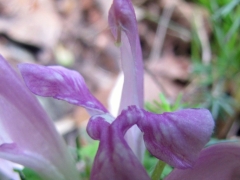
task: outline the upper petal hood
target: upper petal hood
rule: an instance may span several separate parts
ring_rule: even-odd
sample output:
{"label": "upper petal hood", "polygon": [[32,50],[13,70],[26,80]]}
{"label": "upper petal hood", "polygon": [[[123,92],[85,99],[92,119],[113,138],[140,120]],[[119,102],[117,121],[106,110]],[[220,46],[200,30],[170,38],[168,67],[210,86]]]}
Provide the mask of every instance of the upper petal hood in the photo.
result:
{"label": "upper petal hood", "polygon": [[[121,49],[121,64],[124,76],[124,81],[122,89],[121,104],[120,102],[119,112],[131,105],[136,105],[142,108],[143,106],[143,67],[142,54],[138,32],[137,22],[134,10],[132,4],[130,0],[113,0],[109,13],[108,19],[110,28],[117,42],[117,43],[121,42],[120,51]],[[139,129],[135,125],[126,133],[126,139],[131,148],[138,157],[142,161],[145,149],[144,144],[142,140],[138,140],[142,138],[142,134]]]}
{"label": "upper petal hood", "polygon": [[136,18],[132,4],[130,0],[114,0],[112,5],[109,11],[109,25],[116,40],[122,42],[120,47],[121,51],[121,62],[122,68],[124,75],[124,81],[121,102],[119,113],[123,109],[130,105],[136,105],[143,108],[143,70],[142,53],[139,38]]}

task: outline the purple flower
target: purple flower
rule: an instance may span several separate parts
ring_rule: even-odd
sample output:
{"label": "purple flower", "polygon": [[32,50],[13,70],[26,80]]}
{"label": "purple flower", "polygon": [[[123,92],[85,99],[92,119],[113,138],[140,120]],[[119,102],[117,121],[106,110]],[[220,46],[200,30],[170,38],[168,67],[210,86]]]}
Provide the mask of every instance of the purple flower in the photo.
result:
{"label": "purple flower", "polygon": [[[116,119],[108,113],[106,109],[101,105],[99,101],[92,96],[87,88],[83,78],[79,73],[57,66],[44,67],[44,66],[29,64],[22,64],[19,67],[26,84],[29,89],[34,93],[41,96],[49,96],[60,99],[85,107],[92,116],[88,125],[88,134],[94,139],[100,140],[100,146],[96,157],[94,163],[92,174],[93,179],[101,179],[103,177],[111,179],[112,175],[119,176],[117,169],[132,169],[134,171],[124,171],[123,177],[127,177],[130,179],[133,177],[132,172],[144,170],[142,166],[130,149],[124,138],[126,131],[134,125],[138,126],[144,134],[144,138],[147,149],[155,156],[176,167],[181,168],[187,168],[193,165],[197,158],[200,151],[208,141],[212,132],[214,124],[212,117],[209,111],[204,109],[191,109],[181,110],[173,113],[155,114],[146,111],[136,106],[130,106],[122,111],[122,112]],[[129,168],[124,162],[129,162]],[[115,150],[118,146],[121,150]],[[101,161],[105,160],[103,165]]]}
{"label": "purple flower", "polygon": [[[142,59],[135,14],[131,2],[127,0],[114,0],[109,13],[109,24],[116,41],[121,44],[122,67],[124,75],[124,82],[119,114],[115,119],[106,109],[89,91],[82,76],[77,72],[57,66],[51,66],[47,67],[29,64],[21,64],[19,67],[27,87],[34,93],[41,96],[52,97],[77,105],[85,107],[91,116],[87,128],[88,134],[94,139],[100,141],[99,148],[93,164],[91,180],[146,180],[150,179],[140,161],[143,152],[141,134],[142,132],[146,148],[156,157],[177,168],[191,168],[186,170],[175,169],[167,178],[167,180],[182,179],[239,179],[240,174],[238,170],[240,165],[239,146],[228,144],[216,145],[208,148],[199,153],[210,137],[215,124],[209,111],[205,109],[187,109],[169,113],[157,114],[148,112],[143,109],[143,76]],[[1,56],[0,61],[0,72],[5,75],[0,76],[0,128],[1,132],[0,141],[0,157],[28,166],[36,171],[46,180],[77,180],[78,176],[70,156],[62,140],[58,135],[53,125],[37,102],[35,98],[31,96],[16,74]],[[128,143],[123,136],[128,132]]]}
{"label": "purple flower", "polygon": [[68,179],[76,180],[78,179],[78,175],[75,169],[72,158],[69,153],[63,141],[56,131],[53,124],[41,107],[37,101],[25,86],[22,81],[18,76],[2,57],[1,55],[0,57],[0,102],[0,158],[1,158],[21,164],[34,170],[44,179],[49,180],[70,180]]}
{"label": "purple flower", "polygon": [[[80,73],[57,66],[51,66],[47,67],[29,64],[23,64],[19,66],[21,73],[28,88],[35,94],[42,96],[52,97],[63,100],[73,104],[85,107],[91,116],[87,129],[88,134],[93,138],[100,141],[99,148],[94,163],[90,179],[97,180],[125,179],[138,180],[150,179],[140,162],[141,157],[143,152],[141,146],[142,141],[141,131],[147,148],[153,155],[175,167],[182,168],[188,168],[192,166],[198,157],[200,151],[208,141],[212,133],[214,122],[209,111],[204,109],[187,109],[171,113],[155,114],[148,112],[143,109],[143,71],[140,45],[138,36],[136,19],[132,5],[129,0],[114,0],[109,13],[109,23],[116,41],[121,43],[121,61],[124,74],[124,82],[120,107],[120,115],[116,118],[111,115],[104,107],[90,92],[86,86],[85,82]],[[135,127],[131,132],[131,141],[126,142],[124,136],[129,129]],[[136,146],[131,146],[131,142],[135,142]],[[134,151],[137,156],[132,152]]]}

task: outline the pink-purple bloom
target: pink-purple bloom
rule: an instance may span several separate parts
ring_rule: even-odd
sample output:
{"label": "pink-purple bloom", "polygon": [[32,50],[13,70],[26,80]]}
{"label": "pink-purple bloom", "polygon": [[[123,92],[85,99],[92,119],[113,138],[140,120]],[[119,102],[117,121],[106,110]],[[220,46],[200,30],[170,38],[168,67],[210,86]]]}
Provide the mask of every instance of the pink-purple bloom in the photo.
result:
{"label": "pink-purple bloom", "polygon": [[[214,122],[209,111],[205,109],[192,109],[180,110],[176,112],[160,114],[154,114],[146,111],[141,108],[134,105],[124,109],[116,119],[108,113],[98,100],[93,97],[89,92],[83,79],[80,74],[62,67],[54,66],[47,67],[38,65],[28,64],[22,64],[19,67],[26,84],[33,93],[43,96],[49,96],[68,101],[70,103],[76,104],[84,107],[89,111],[92,116],[89,122],[87,130],[90,136],[94,139],[100,140],[100,145],[93,167],[92,175],[93,179],[101,179],[102,175],[111,179],[113,173],[116,177],[119,171],[113,171],[127,167],[120,162],[129,162],[134,163],[130,166],[135,170],[143,168],[140,162],[132,152],[125,140],[124,136],[128,129],[134,125],[137,125],[143,133],[144,138],[147,149],[155,156],[176,167],[181,168],[186,168],[191,167],[196,160],[200,151],[208,141],[213,130]],[[132,178],[132,171],[124,171],[124,177]],[[117,166],[110,171],[109,167]],[[115,149],[120,146],[120,151]],[[79,100],[83,97],[84,101]],[[106,161],[102,162],[103,158]]]}
{"label": "pink-purple bloom", "polygon": [[[142,58],[135,14],[130,0],[114,0],[110,10],[109,17],[110,27],[117,42],[121,42],[121,60],[124,76],[124,82],[119,116],[115,118],[104,107],[89,91],[81,75],[74,71],[57,66],[51,66],[47,67],[30,64],[23,64],[19,66],[21,73],[28,88],[37,95],[57,98],[73,104],[85,107],[91,116],[87,129],[87,131],[92,138],[100,141],[99,148],[93,166],[91,175],[91,179],[96,180],[119,179],[150,179],[141,163],[137,157],[142,155],[142,148],[138,146],[143,142],[140,130],[143,134],[145,144],[147,148],[153,155],[175,167],[182,168],[186,168],[191,167],[198,157],[200,151],[208,141],[213,131],[214,122],[209,111],[204,109],[187,109],[171,113],[155,114],[148,112],[143,109],[143,75]],[[137,142],[138,148],[131,150],[131,141],[125,141],[124,136],[128,130],[134,126],[132,132],[132,138],[137,137],[131,140]]]}
{"label": "pink-purple bloom", "polygon": [[[87,128],[88,133],[93,139],[101,141],[94,162],[91,174],[91,180],[146,180],[150,179],[140,160],[143,153],[142,143],[144,142],[149,152],[154,156],[177,168],[183,169],[193,168],[187,171],[176,170],[167,178],[176,180],[179,174],[185,177],[183,172],[188,172],[189,177],[193,177],[194,172],[204,167],[206,162],[212,162],[208,154],[209,148],[203,151],[199,157],[200,152],[208,141],[213,131],[214,121],[209,111],[205,109],[188,109],[160,114],[154,114],[143,109],[143,73],[141,49],[137,29],[137,23],[132,4],[129,0],[114,0],[109,13],[109,24],[116,41],[121,44],[121,60],[124,77],[124,82],[119,113],[118,117],[113,117],[108,111],[89,91],[82,76],[75,71],[58,66],[44,66],[29,64],[22,64],[18,66],[26,85],[34,94],[64,100],[70,103],[84,107],[91,116]],[[0,72],[5,75],[0,77],[0,98],[0,127],[2,131],[0,138],[0,157],[19,163],[32,168],[39,173],[47,180],[61,180],[68,179],[74,180],[78,178],[75,168],[66,148],[52,124],[33,96],[28,91],[11,67],[1,58],[0,63]],[[216,158],[223,154],[223,152],[217,152]],[[125,139],[126,133],[131,134]],[[228,152],[235,153],[236,151],[229,151],[225,148]],[[211,153],[215,151],[212,147]]]}

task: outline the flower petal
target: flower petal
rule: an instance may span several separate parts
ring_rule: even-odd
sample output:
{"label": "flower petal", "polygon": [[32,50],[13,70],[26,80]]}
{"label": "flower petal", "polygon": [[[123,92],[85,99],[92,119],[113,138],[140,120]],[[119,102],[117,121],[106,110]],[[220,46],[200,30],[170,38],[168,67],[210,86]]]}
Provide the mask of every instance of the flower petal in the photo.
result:
{"label": "flower petal", "polygon": [[143,70],[142,53],[138,33],[136,17],[134,11],[132,4],[129,0],[114,0],[109,12],[109,24],[113,34],[117,41],[121,36],[121,60],[122,68],[124,75],[124,81],[122,95],[121,103],[120,107],[119,112],[123,109],[130,105],[136,105],[143,108]]}
{"label": "flower petal", "polygon": [[29,89],[35,94],[42,96],[52,97],[57,99],[64,100],[70,103],[81,106],[85,107],[91,115],[106,113],[107,111],[103,105],[92,95],[88,89],[82,76],[78,72],[71,70],[58,66],[51,66],[47,67],[38,65],[30,64],[20,64],[19,68],[26,84]]}
{"label": "flower petal", "polygon": [[[27,167],[31,167],[33,169],[37,172],[38,172],[40,176],[44,179],[51,180],[57,180],[55,179],[61,180],[65,180],[64,176],[48,161],[45,158],[33,153],[27,152],[22,151],[15,143],[10,143],[12,144],[4,144],[0,145],[0,157],[8,160],[17,162]],[[28,159],[27,161],[25,160]]]}
{"label": "flower petal", "polygon": [[103,116],[101,116],[95,115],[97,116],[92,116],[88,123],[87,128],[87,132],[90,137],[95,140],[100,140],[101,138],[101,136],[102,132],[106,132],[109,130],[107,130],[110,124],[111,123],[109,123],[105,120]]}
{"label": "flower petal", "polygon": [[187,168],[191,167],[198,157],[199,153],[204,146],[209,140],[213,130],[214,122],[210,112],[205,109],[187,109],[181,110],[175,112],[159,114],[154,114],[141,109],[143,115],[138,124],[139,127],[144,134],[144,138],[145,144],[150,153],[160,159],[175,167],[180,168]]}
{"label": "flower petal", "polygon": [[[131,105],[136,105],[142,108],[143,106],[143,67],[142,54],[138,32],[136,16],[131,2],[130,0],[114,0],[112,5],[109,11],[109,24],[112,31],[113,35],[117,41],[121,41],[121,47],[120,45],[121,53],[121,63],[124,76],[124,81],[122,91],[121,101],[119,111],[120,112],[125,108]],[[144,143],[142,139],[142,134],[138,128],[135,126],[128,131],[126,135],[126,139],[131,148],[141,161],[143,158],[144,152],[145,150]]]}
{"label": "flower petal", "polygon": [[[63,140],[58,134],[53,124],[41,107],[34,96],[27,89],[18,76],[3,58],[4,57],[0,56],[0,105],[0,145],[6,143],[14,143],[24,152],[34,153],[48,161],[67,179],[71,179],[73,180],[78,179],[78,174],[74,166],[72,157],[71,157]],[[30,168],[35,167],[35,164],[39,161],[33,162],[31,159],[23,157],[21,162],[19,162],[17,157],[12,159],[12,161],[19,163],[28,164]],[[7,154],[7,149],[5,145],[0,148]],[[42,171],[50,172],[49,171],[46,166]],[[8,152],[11,154],[11,147]],[[41,162],[39,162],[39,167],[41,166]],[[2,158],[6,158],[3,155]]]}
{"label": "flower petal", "polygon": [[175,169],[164,179],[167,180],[191,179],[198,180],[219,180],[217,179],[226,180],[236,180],[240,179],[240,146],[233,143],[222,143],[224,144],[219,144],[211,146],[205,149],[201,152],[199,157],[195,165],[190,169],[185,169],[183,170],[179,169]]}
{"label": "flower petal", "polygon": [[124,135],[128,129],[136,123],[137,119],[128,112],[132,110],[127,109],[122,112],[115,121],[111,124],[107,123],[101,116],[92,117],[88,125],[88,133],[92,138],[100,140],[98,151],[93,164],[91,175],[91,180],[137,180],[150,180],[150,179],[145,170],[124,139]]}

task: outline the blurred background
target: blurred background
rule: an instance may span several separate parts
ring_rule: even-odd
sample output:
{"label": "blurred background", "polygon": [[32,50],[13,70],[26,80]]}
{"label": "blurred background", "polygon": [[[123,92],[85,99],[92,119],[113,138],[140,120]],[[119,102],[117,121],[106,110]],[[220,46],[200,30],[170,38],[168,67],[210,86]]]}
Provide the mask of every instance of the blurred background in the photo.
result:
{"label": "blurred background", "polygon": [[[176,109],[190,107],[205,107],[211,111],[216,122],[216,126],[213,137],[217,139],[228,139],[237,138],[240,134],[239,124],[240,118],[240,37],[239,33],[240,27],[240,0],[133,0],[137,18],[140,38],[143,52],[144,66],[145,73],[144,78],[146,109],[155,112],[162,112],[159,94],[163,93],[169,104],[179,103]],[[107,108],[109,95],[121,70],[119,66],[120,55],[109,29],[107,19],[108,11],[112,1],[106,0],[0,0],[0,52],[15,68],[18,63],[35,63],[45,65],[60,65],[77,71],[83,75],[90,90]],[[79,141],[82,146],[88,145],[89,140],[85,132],[88,116],[85,110],[80,107],[72,106],[67,103],[47,98],[38,98],[55,123],[58,129],[70,145],[75,145],[75,136],[80,136]]]}

